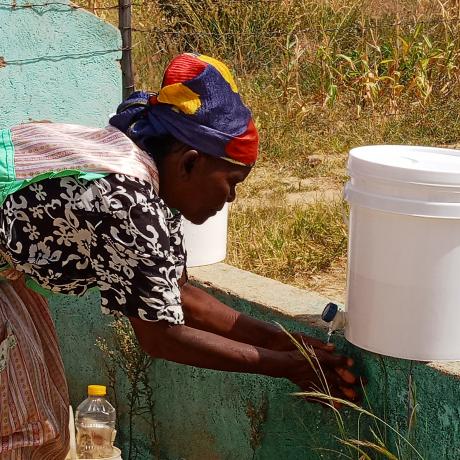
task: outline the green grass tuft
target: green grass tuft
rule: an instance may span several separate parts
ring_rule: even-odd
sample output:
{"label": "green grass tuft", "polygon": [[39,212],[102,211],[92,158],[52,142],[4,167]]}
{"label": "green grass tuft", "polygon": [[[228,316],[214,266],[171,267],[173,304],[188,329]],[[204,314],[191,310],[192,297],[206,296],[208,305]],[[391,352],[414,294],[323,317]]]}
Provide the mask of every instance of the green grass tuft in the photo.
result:
{"label": "green grass tuft", "polygon": [[231,236],[228,251],[228,262],[250,270],[261,275],[281,280],[294,282],[296,278],[309,276],[330,269],[334,262],[343,259],[346,253],[346,233],[342,217],[342,202],[319,201],[306,206],[294,205],[288,208],[281,202],[257,206],[234,208],[231,213],[229,232]]}

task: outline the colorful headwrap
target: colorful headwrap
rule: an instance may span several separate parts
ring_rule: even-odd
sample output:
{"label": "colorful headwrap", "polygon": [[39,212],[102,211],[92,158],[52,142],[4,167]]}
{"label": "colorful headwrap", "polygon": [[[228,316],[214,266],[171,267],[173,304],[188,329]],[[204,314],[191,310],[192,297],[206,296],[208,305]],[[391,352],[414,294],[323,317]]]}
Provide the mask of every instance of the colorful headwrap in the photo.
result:
{"label": "colorful headwrap", "polygon": [[169,134],[184,143],[204,153],[230,161],[234,163],[249,166],[254,164],[258,153],[258,133],[249,110],[242,101],[233,78],[227,66],[220,61],[204,55],[187,53],[178,56],[172,60],[165,72],[161,88],[158,95],[139,91],[134,93],[119,106],[116,114],[110,120],[110,124],[121,130],[143,149],[145,139]]}

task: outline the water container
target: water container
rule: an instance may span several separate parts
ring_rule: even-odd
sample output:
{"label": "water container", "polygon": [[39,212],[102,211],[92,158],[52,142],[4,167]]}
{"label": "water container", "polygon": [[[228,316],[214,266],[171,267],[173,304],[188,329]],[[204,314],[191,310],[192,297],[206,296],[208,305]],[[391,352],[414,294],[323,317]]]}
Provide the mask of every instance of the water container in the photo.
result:
{"label": "water container", "polygon": [[227,242],[228,204],[225,204],[224,208],[215,215],[200,225],[196,225],[184,219],[184,237],[187,254],[187,266],[190,267],[213,264],[224,260],[226,256]]}
{"label": "water container", "polygon": [[348,281],[346,308],[347,314],[346,338],[352,343],[367,350],[390,356],[415,360],[460,360],[460,343],[458,331],[460,316],[460,151],[427,147],[382,145],[361,147],[351,150],[348,163],[349,180],[345,188],[345,198],[350,203]]}
{"label": "water container", "polygon": [[99,385],[90,385],[88,388],[88,398],[83,401],[78,407],[76,412],[75,423],[77,434],[76,446],[78,459],[108,459],[114,457],[113,443],[115,436],[115,426],[116,416],[114,407],[105,399],[106,391],[106,387]]}

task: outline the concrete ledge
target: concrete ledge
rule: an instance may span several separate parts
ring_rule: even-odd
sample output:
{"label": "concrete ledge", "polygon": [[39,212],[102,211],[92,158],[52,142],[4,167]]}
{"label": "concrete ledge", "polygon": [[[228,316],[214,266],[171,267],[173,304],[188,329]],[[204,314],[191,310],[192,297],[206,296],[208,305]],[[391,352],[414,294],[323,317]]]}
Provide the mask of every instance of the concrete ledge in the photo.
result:
{"label": "concrete ledge", "polygon": [[330,300],[313,292],[308,291],[288,285],[275,280],[251,273],[223,263],[218,263],[212,265],[190,268],[189,273],[191,280],[197,283],[258,305],[294,319],[305,322],[309,325],[323,329],[327,329],[321,318],[321,314],[325,306]]}
{"label": "concrete ledge", "polygon": [[426,363],[429,367],[434,369],[439,372],[443,373],[443,374],[455,377],[460,380],[460,362],[456,361],[434,361],[432,362]]}

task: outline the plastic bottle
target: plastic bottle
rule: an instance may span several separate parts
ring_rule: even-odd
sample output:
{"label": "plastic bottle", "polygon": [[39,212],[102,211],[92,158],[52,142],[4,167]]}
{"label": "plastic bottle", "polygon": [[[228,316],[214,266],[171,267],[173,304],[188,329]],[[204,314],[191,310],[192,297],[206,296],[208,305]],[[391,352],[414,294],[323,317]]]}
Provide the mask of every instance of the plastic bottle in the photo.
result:
{"label": "plastic bottle", "polygon": [[116,434],[115,427],[116,415],[114,407],[105,399],[106,393],[106,387],[101,385],[88,385],[88,398],[83,401],[77,408],[75,422],[77,433],[77,452],[78,458],[85,459],[100,459],[113,457],[113,442]]}

